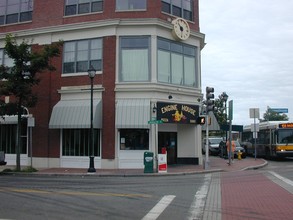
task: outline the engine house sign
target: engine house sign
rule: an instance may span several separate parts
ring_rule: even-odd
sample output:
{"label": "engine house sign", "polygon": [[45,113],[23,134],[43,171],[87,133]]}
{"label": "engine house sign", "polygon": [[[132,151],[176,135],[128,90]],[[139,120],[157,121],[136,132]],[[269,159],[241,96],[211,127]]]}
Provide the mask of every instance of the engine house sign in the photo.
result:
{"label": "engine house sign", "polygon": [[157,105],[157,120],[161,120],[165,123],[171,123],[192,124],[196,124],[196,120],[199,115],[199,106],[193,105],[182,104],[174,103],[168,103],[158,102]]}

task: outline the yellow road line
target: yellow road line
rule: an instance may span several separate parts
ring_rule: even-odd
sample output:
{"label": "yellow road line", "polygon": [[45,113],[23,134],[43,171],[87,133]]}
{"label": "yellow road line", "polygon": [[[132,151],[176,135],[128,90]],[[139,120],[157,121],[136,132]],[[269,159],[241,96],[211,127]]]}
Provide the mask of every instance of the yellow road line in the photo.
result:
{"label": "yellow road line", "polygon": [[137,197],[146,198],[150,198],[151,196],[152,195],[144,194],[136,194],[116,193],[102,193],[92,192],[72,191],[49,191],[33,189],[29,189],[13,188],[6,188],[2,187],[1,189],[0,187],[0,192],[9,192],[26,193],[45,194],[52,194],[80,196],[95,196],[114,197],[126,197],[133,198]]}

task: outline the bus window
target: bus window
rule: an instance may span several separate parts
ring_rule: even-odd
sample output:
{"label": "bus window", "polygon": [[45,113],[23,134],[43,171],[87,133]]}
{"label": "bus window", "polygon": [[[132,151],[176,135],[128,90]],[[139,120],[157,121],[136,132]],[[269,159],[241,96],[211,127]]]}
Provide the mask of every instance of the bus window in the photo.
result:
{"label": "bus window", "polygon": [[278,141],[279,143],[283,143],[287,144],[289,143],[293,143],[293,132],[292,130],[282,129],[283,130],[279,130],[278,133]]}

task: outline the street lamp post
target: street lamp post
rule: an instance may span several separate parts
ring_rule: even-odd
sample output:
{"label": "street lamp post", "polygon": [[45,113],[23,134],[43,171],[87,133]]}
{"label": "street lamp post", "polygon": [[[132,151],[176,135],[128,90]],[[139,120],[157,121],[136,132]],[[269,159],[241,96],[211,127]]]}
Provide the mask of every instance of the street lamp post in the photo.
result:
{"label": "street lamp post", "polygon": [[96,170],[94,166],[94,137],[93,120],[93,80],[95,76],[96,72],[96,70],[91,66],[89,70],[88,68],[88,75],[90,79],[91,83],[91,87],[90,92],[91,90],[90,105],[90,145],[89,158],[90,160],[89,165],[88,172],[96,172]]}

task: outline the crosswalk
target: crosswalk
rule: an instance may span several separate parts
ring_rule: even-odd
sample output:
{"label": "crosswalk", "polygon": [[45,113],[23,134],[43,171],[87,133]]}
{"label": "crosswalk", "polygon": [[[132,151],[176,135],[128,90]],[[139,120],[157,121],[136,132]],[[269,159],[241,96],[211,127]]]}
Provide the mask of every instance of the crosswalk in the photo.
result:
{"label": "crosswalk", "polygon": [[[187,220],[197,220],[201,219],[203,215],[206,198],[208,193],[209,185],[211,178],[211,174],[206,174],[202,185],[199,189],[194,196],[193,200],[189,209],[188,214]],[[156,220],[171,203],[176,197],[175,195],[166,195],[162,197],[162,199],[141,219],[144,220]]]}

